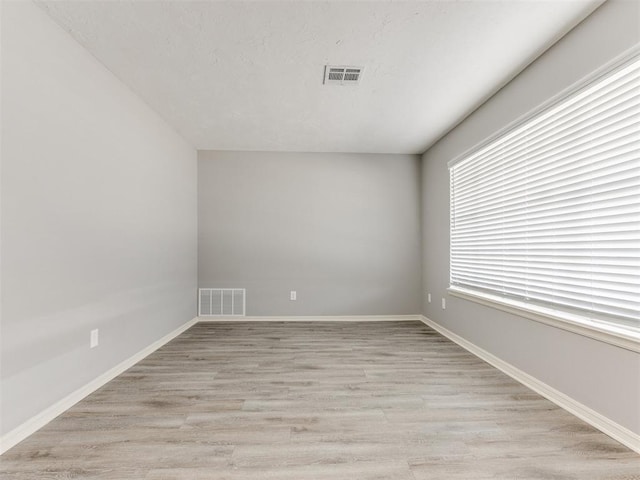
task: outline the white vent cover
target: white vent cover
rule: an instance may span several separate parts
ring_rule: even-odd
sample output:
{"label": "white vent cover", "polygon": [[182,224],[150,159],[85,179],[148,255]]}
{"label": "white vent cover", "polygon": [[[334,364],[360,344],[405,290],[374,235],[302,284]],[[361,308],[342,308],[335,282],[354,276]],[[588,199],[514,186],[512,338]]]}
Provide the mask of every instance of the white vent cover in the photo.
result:
{"label": "white vent cover", "polygon": [[364,67],[350,66],[336,66],[326,65],[324,75],[324,84],[327,85],[333,84],[334,85],[357,85],[360,81]]}
{"label": "white vent cover", "polygon": [[245,289],[235,288],[199,288],[199,305],[198,316],[245,316],[245,299],[246,293]]}

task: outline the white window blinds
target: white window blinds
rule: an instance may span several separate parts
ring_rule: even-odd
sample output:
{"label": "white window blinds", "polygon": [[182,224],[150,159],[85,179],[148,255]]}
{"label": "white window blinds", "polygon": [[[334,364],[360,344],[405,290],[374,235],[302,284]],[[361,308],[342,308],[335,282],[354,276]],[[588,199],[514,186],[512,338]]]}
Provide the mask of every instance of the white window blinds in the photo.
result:
{"label": "white window blinds", "polygon": [[519,300],[632,326],[640,326],[640,58],[635,58],[526,121],[504,135],[450,166],[451,224],[451,251],[450,265],[451,285]]}

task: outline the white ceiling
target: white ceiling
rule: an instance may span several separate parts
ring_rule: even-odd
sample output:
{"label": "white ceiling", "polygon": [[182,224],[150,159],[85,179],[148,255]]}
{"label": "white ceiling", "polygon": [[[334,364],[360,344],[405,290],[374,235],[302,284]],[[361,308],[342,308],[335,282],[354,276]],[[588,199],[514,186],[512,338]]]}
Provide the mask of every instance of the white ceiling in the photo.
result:
{"label": "white ceiling", "polygon": [[[546,49],[601,4],[603,0],[514,1],[504,0],[391,2],[387,1],[277,1],[72,1],[46,0],[37,2],[53,18],[198,149],[328,152],[420,153],[481,104]],[[359,87],[322,86],[324,64],[365,66]]]}

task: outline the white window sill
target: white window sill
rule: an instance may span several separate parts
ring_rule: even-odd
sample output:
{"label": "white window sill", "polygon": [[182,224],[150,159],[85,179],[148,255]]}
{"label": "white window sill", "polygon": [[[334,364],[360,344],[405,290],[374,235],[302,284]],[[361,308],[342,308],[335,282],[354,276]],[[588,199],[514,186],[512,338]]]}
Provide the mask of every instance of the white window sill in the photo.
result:
{"label": "white window sill", "polygon": [[459,287],[452,286],[447,290],[451,295],[472,301],[552,326],[585,336],[636,352],[640,352],[640,329],[611,324],[606,322],[602,322],[585,317],[540,306],[528,304],[521,301],[507,299],[494,295],[482,293]]}

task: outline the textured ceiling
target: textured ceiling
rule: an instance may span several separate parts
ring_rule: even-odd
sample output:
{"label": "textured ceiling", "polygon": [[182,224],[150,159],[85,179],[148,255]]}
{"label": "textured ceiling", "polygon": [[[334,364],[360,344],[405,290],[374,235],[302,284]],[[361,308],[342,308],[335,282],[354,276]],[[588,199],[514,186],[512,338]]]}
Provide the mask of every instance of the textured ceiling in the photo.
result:
{"label": "textured ceiling", "polygon": [[[603,0],[528,1],[500,0],[395,2],[257,1],[55,1],[36,2],[56,21],[198,149],[329,152],[420,153],[482,103],[548,47],[600,5]],[[365,66],[359,87],[322,86],[324,64]]]}

